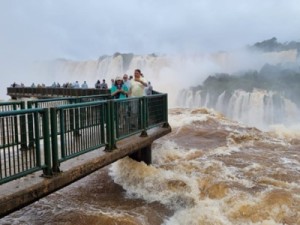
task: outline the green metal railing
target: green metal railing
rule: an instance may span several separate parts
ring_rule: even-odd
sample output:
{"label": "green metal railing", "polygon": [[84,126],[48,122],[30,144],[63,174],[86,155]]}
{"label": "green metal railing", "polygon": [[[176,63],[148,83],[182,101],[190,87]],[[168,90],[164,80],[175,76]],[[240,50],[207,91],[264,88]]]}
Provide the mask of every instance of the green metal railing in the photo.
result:
{"label": "green metal railing", "polygon": [[25,109],[25,103],[22,101],[12,101],[10,102],[0,102],[0,112],[3,112],[16,110],[21,109]]}
{"label": "green metal railing", "polygon": [[[0,165],[1,169],[0,176],[0,184],[7,182],[34,172],[39,170],[43,170],[45,175],[51,175],[51,170],[50,151],[49,138],[46,138],[40,141],[40,135],[39,128],[41,122],[42,124],[44,136],[49,137],[48,110],[49,109],[32,109],[30,110],[19,110],[4,112],[0,112]],[[28,151],[23,148],[27,142],[27,120],[28,116],[32,116],[34,118],[32,122],[35,129],[34,135],[35,141],[33,150]],[[42,116],[42,121],[37,117]]]}
{"label": "green metal railing", "polygon": [[60,106],[55,108],[51,108],[51,134],[53,158],[53,168],[54,172],[59,172],[59,163],[66,160],[95,149],[102,147],[106,145],[105,128],[106,121],[105,121],[108,103],[107,101],[98,101],[94,102],[91,102]]}
{"label": "green metal railing", "polygon": [[[110,99],[111,98],[111,94],[104,94],[100,95],[94,95],[75,97],[65,97],[61,98],[43,99],[39,99],[31,100],[27,101],[27,107],[28,109],[35,108],[50,108],[60,106],[62,105],[73,104],[84,102],[88,102],[93,101]],[[28,148],[32,148],[32,145],[34,141],[33,136],[33,127],[32,127],[30,128],[29,129],[29,143]],[[32,121],[32,117],[27,118],[29,119],[29,124],[33,124],[31,123],[30,122]],[[40,130],[42,130],[42,127],[40,127]]]}
{"label": "green metal railing", "polygon": [[63,97],[59,98],[43,99],[39,99],[31,100],[27,101],[27,108],[49,108],[58,106],[62,105],[79,103],[84,102],[97,101],[102,100],[106,100],[111,98],[111,94],[109,93],[110,94],[93,95],[89,95],[77,97]]}
{"label": "green metal railing", "polygon": [[[32,109],[8,111],[9,112],[0,112],[0,161],[1,165],[0,184],[1,184],[42,169],[45,176],[49,176],[60,171],[60,164],[67,160],[96,149],[103,147],[108,151],[115,149],[117,141],[136,134],[141,133],[141,136],[146,136],[148,129],[158,126],[168,126],[167,107],[167,94],[154,93],[153,95],[137,98],[115,99],[85,102],[73,103],[53,106],[49,109],[40,103],[32,103]],[[42,106],[47,108],[34,108]],[[52,102],[50,100],[42,102]]]}

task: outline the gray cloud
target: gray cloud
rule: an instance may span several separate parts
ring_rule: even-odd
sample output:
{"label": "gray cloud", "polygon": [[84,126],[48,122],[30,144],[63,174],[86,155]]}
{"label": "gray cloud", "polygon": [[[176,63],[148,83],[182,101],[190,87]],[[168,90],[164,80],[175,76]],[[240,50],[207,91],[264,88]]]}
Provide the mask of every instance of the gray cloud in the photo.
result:
{"label": "gray cloud", "polygon": [[198,53],[222,51],[231,51],[253,43],[275,37],[281,42],[294,40],[299,42],[300,10],[297,0],[253,0],[249,1],[243,0],[163,0],[159,1],[149,0],[112,0],[108,1],[88,0],[1,0],[0,5],[0,72],[6,86],[16,78],[20,78],[23,69],[27,62],[34,60],[40,60],[58,58],[65,58],[77,60],[94,59],[102,55],[111,55],[116,52],[142,54],[154,53]]}
{"label": "gray cloud", "polygon": [[276,36],[280,42],[299,39],[299,32],[297,28],[300,24],[300,9],[297,4],[297,0],[260,1],[256,0],[248,1],[231,0],[227,1],[209,0],[194,0],[186,1],[180,0],[144,1],[132,0],[124,1],[113,0],[105,2],[94,0],[80,0],[76,1],[66,0],[47,0],[43,1],[33,0],[5,0],[0,3],[1,36],[0,47],[5,50],[3,54],[15,56],[15,52],[19,52],[18,57],[25,57],[30,55],[34,58],[61,57],[68,57],[76,59],[94,58],[103,54],[112,54],[117,51],[122,52],[132,52],[142,54],[156,52],[166,53],[171,52],[186,52],[229,50],[237,48]]}

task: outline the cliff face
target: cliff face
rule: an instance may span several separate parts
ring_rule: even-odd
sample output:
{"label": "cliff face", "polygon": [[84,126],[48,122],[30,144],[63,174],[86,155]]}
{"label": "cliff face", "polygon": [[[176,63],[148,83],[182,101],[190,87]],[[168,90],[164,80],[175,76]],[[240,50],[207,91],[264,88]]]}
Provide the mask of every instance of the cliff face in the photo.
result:
{"label": "cliff face", "polygon": [[296,56],[297,50],[290,50],[290,51],[267,53],[269,57],[278,58],[278,56],[284,58],[277,64],[266,63],[258,70],[251,70],[232,74],[226,73],[216,73],[207,77],[202,84],[181,90],[177,100],[178,106],[191,107],[205,107],[212,108],[235,120],[241,121],[247,124],[263,128],[273,124],[279,123],[287,125],[299,121],[300,105],[300,100],[298,96],[300,95],[300,66]]}

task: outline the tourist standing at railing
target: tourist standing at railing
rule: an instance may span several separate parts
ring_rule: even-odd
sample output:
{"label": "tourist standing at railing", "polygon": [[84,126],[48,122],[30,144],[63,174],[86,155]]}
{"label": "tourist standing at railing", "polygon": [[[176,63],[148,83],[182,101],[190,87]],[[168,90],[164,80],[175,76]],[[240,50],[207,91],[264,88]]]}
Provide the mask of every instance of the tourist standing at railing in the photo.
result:
{"label": "tourist standing at railing", "polygon": [[131,87],[131,82],[128,78],[128,75],[126,74],[123,75],[123,79],[124,85],[126,85],[128,89],[129,91]]}
{"label": "tourist standing at railing", "polygon": [[15,81],[11,86],[12,87],[18,87],[20,85],[16,84],[16,83]]}
{"label": "tourist standing at railing", "polygon": [[[126,85],[124,83],[122,77],[118,77],[120,76],[116,77],[114,84],[111,89],[111,94],[113,98],[118,99],[126,99],[128,95],[128,89]],[[125,104],[123,104],[121,103],[117,113],[118,117],[117,121],[118,120],[117,124],[119,124],[118,130],[119,129],[124,129],[125,121],[125,117],[128,106]]]}
{"label": "tourist standing at railing", "polygon": [[79,82],[77,80],[73,85],[74,88],[80,88]]}
{"label": "tourist standing at railing", "polygon": [[102,81],[101,87],[100,85],[101,89],[107,90],[108,88],[108,86],[104,78]]}
{"label": "tourist standing at railing", "polygon": [[81,86],[81,88],[88,88],[88,86],[85,80],[84,82]]}
{"label": "tourist standing at railing", "polygon": [[[147,80],[143,77],[142,77],[140,69],[136,69],[134,72],[134,77],[131,81],[131,85],[129,93],[130,98],[131,97],[140,97],[144,96],[145,87],[147,87]],[[140,118],[138,114],[140,106],[137,101],[133,101],[129,103],[127,115],[130,115],[129,121],[130,125],[130,129],[134,129],[133,130],[137,129],[141,126],[141,122]]]}
{"label": "tourist standing at railing", "polygon": [[145,95],[152,95],[153,87],[154,86],[152,86],[150,81],[148,81],[148,85],[145,89]]}
{"label": "tourist standing at railing", "polygon": [[115,82],[115,80],[113,79],[111,79],[111,87],[114,86]]}
{"label": "tourist standing at railing", "polygon": [[122,99],[127,97],[128,93],[128,89],[126,85],[125,86],[121,77],[116,77],[115,82],[111,89],[111,95],[116,99]]}
{"label": "tourist standing at railing", "polygon": [[131,85],[130,89],[129,94],[131,97],[139,97],[144,96],[144,90],[146,86],[147,88],[147,83],[148,83],[146,79],[145,78],[141,76],[141,72],[140,69],[136,69],[134,72],[134,79],[131,80]]}
{"label": "tourist standing at railing", "polygon": [[99,88],[101,88],[101,84],[100,80],[97,80],[96,84],[95,82],[95,88],[101,89]]}

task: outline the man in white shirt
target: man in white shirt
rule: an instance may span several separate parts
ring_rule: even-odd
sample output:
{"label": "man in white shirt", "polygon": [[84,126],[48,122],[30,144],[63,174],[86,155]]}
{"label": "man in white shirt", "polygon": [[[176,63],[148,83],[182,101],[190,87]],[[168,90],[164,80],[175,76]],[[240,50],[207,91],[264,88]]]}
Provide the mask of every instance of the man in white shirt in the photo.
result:
{"label": "man in white shirt", "polygon": [[[131,81],[131,85],[129,93],[130,98],[131,97],[140,97],[144,96],[144,90],[146,86],[147,88],[147,83],[146,79],[141,76],[141,71],[138,69],[137,68],[134,72],[134,77]],[[141,127],[141,123],[140,118],[138,115],[139,110],[140,106],[136,101],[129,103],[131,104],[128,109],[128,113],[129,112],[131,116],[130,121],[130,129],[134,130],[136,129],[140,129]]]}

